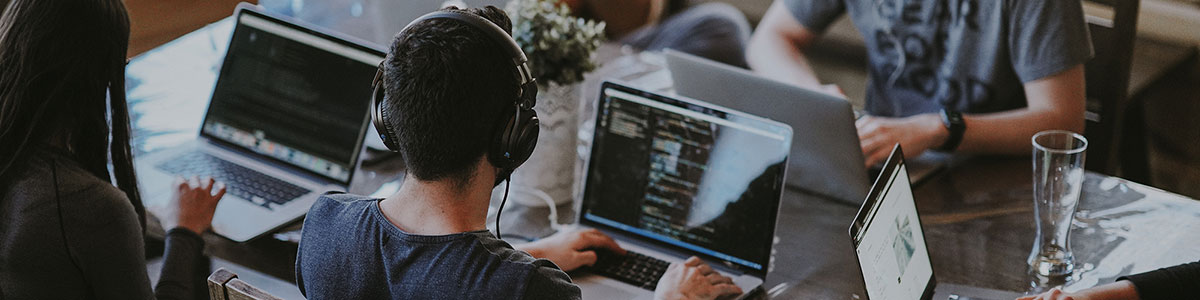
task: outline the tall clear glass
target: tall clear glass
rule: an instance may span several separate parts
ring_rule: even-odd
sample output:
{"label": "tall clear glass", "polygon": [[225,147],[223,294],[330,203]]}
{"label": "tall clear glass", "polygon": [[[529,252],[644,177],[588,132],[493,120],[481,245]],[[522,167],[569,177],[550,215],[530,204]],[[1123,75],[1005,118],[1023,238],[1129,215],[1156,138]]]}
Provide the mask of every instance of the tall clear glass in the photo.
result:
{"label": "tall clear glass", "polygon": [[1032,137],[1033,153],[1033,177],[1034,209],[1037,231],[1032,251],[1028,262],[1036,273],[1043,276],[1064,276],[1072,273],[1074,264],[1069,244],[1070,227],[1076,210],[1084,177],[1085,152],[1088,144],[1086,138],[1074,132],[1058,130],[1038,132]]}

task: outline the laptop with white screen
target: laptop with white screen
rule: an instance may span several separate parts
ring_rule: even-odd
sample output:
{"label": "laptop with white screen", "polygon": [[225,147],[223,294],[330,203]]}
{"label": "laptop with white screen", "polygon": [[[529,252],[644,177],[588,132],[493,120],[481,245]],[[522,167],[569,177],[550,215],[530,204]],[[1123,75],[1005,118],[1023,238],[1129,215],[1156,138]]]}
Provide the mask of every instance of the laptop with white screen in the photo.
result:
{"label": "laptop with white screen", "polygon": [[600,229],[614,237],[630,254],[623,257],[601,251],[597,264],[571,276],[582,288],[584,299],[651,299],[658,280],[669,263],[682,261],[697,255],[747,292],[761,285],[767,272],[792,137],[791,128],[783,124],[691,99],[662,96],[606,81],[601,87],[594,137],[586,177],[579,218],[580,226]]}
{"label": "laptop with white screen", "polygon": [[896,145],[849,230],[868,296],[870,300],[953,299],[965,300],[972,299],[1008,300],[1023,296],[1019,293],[994,290],[982,288],[938,283],[935,277],[931,260],[900,146]]}
{"label": "laptop with white screen", "polygon": [[319,195],[330,190],[346,190],[358,165],[358,158],[369,122],[370,86],[378,63],[383,60],[384,53],[372,47],[257,11],[254,7],[243,3],[235,13],[236,23],[198,138],[181,146],[136,158],[140,184],[148,210],[158,213],[173,195],[172,183],[176,177],[209,176],[227,185],[227,192],[217,208],[213,220],[212,231],[235,241],[246,241],[302,218]]}

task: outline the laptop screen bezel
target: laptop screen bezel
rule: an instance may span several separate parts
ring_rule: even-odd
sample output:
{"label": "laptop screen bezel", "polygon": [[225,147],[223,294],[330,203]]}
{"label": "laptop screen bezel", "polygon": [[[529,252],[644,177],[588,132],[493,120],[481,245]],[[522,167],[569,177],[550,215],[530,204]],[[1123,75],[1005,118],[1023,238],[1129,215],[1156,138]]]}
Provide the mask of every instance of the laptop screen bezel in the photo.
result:
{"label": "laptop screen bezel", "polygon": [[[904,164],[904,156],[900,145],[896,144],[884,166],[872,186],[870,192],[857,213],[849,229],[851,248],[855,256],[854,262],[864,283],[864,289],[868,281],[858,257],[859,235],[866,227],[866,221],[870,214],[880,203],[894,183],[899,171],[907,172],[906,168],[902,168]],[[922,300],[932,299],[936,285],[936,272],[931,268],[930,277],[921,296]],[[920,232],[924,235],[924,228],[918,213],[915,223],[920,228]],[[925,249],[929,249],[927,240],[922,238]],[[919,213],[919,209],[914,197],[914,206]],[[863,293],[864,298],[869,300],[869,294]]]}
{"label": "laptop screen bezel", "polygon": [[[758,269],[729,261],[721,258],[626,230],[591,220],[584,217],[588,210],[588,196],[591,190],[597,188],[588,184],[596,163],[595,141],[600,133],[599,122],[603,116],[604,112],[602,107],[597,107],[594,123],[596,129],[592,137],[593,142],[583,180],[584,188],[578,216],[578,222],[584,225],[608,230],[662,247],[675,251],[694,254],[708,260],[722,262],[724,266],[729,267],[754,276],[765,278],[771,259],[770,252],[773,246],[773,240],[763,241],[765,249],[765,258],[756,258],[736,257],[761,265],[762,269]],[[597,102],[599,106],[610,89],[642,97],[668,105],[690,104],[710,109],[727,119],[732,115],[763,123],[784,131],[783,135],[785,139],[782,143],[790,147],[792,138],[791,127],[784,124],[731,110],[726,108],[683,97],[669,97],[637,89],[606,80],[601,87]],[[782,196],[785,189],[787,163],[791,152],[787,151],[780,171],[781,175],[776,183],[779,190],[778,194],[773,200],[772,211],[767,214],[771,219],[769,236],[774,237],[776,229]],[[679,241],[683,243],[718,253],[733,256],[707,247]]]}
{"label": "laptop screen bezel", "polygon": [[[221,68],[217,70],[217,77],[213,89],[214,93],[210,98],[210,104],[214,101],[216,88],[222,79],[220,75],[222,71],[228,67],[231,62],[229,50],[233,48],[235,43],[234,36],[238,29],[245,25],[241,22],[242,15],[249,15],[271,23],[287,27],[318,38],[377,56],[382,61],[387,53],[376,46],[369,46],[367,42],[360,41],[355,38],[320,30],[314,25],[305,24],[298,20],[259,11],[256,6],[243,3],[238,5],[234,17],[235,27],[230,33],[229,42],[222,60]],[[359,160],[370,121],[369,107],[362,112],[363,116],[361,120],[356,144],[348,168],[349,176],[344,180],[297,166],[289,162],[253,151],[244,147],[216,137],[204,131],[204,124],[208,123],[212,109],[211,104],[205,114],[199,130],[199,135],[206,140],[237,151],[242,154],[265,160],[286,168],[347,186],[352,182],[360,164]],[[362,85],[365,90],[371,88],[370,83],[366,82]],[[341,53],[335,53],[339,55],[346,56]],[[364,97],[363,101],[369,100]]]}

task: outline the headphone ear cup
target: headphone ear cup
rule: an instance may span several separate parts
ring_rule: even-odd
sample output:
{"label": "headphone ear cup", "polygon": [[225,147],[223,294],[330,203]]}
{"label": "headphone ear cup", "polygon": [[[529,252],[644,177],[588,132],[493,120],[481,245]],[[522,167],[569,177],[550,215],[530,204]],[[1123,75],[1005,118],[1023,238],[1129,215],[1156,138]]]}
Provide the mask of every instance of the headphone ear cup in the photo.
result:
{"label": "headphone ear cup", "polygon": [[378,135],[381,139],[384,145],[391,151],[395,152],[399,151],[398,143],[395,140],[394,134],[387,121],[387,113],[383,106],[384,105],[385,97],[382,86],[383,84],[381,80],[376,79],[372,96],[372,121]]}
{"label": "headphone ear cup", "polygon": [[536,145],[540,132],[540,121],[535,113],[532,109],[527,109],[522,118],[518,119],[519,125],[515,133],[514,140],[511,144],[512,161],[513,163],[512,169],[515,169],[527,161],[531,156],[536,147]]}
{"label": "headphone ear cup", "polygon": [[540,124],[535,112],[531,109],[522,109],[516,107],[503,119],[502,128],[496,137],[489,152],[489,161],[496,167],[510,172],[518,167],[530,158],[535,147],[540,130]]}
{"label": "headphone ear cup", "polygon": [[511,170],[512,162],[509,143],[510,137],[513,133],[517,125],[516,120],[515,111],[505,110],[505,114],[501,116],[499,123],[499,127],[492,141],[488,155],[488,159],[491,164],[496,167],[503,170]]}

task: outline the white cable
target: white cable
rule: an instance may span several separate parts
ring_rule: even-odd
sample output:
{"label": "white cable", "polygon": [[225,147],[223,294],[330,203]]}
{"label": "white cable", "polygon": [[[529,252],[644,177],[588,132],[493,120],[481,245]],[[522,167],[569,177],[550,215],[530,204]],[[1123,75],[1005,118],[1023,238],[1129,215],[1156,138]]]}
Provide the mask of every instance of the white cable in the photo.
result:
{"label": "white cable", "polygon": [[550,211],[549,218],[550,226],[556,233],[565,226],[557,222],[558,217],[556,205],[552,197],[543,191],[542,190],[525,186],[519,186],[517,190],[525,192],[535,197],[542,199],[547,205]]}

